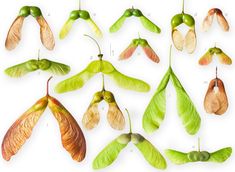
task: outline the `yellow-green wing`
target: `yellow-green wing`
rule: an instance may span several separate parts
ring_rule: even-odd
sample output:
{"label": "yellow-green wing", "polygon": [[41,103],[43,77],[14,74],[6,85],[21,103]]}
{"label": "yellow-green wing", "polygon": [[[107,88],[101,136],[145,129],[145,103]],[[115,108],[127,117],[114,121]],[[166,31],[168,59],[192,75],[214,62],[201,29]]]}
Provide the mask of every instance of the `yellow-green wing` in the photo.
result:
{"label": "yellow-green wing", "polygon": [[123,25],[126,19],[127,18],[123,15],[110,27],[109,31],[112,33],[117,32]]}
{"label": "yellow-green wing", "polygon": [[232,148],[230,147],[226,147],[228,148],[224,148],[214,152],[210,154],[210,157],[208,161],[212,162],[221,163],[225,161],[230,157],[232,153]]}
{"label": "yellow-green wing", "polygon": [[169,158],[172,163],[179,165],[184,164],[190,162],[190,159],[189,161],[187,153],[180,152],[175,150],[170,149],[166,149],[168,150],[165,150],[165,153],[168,158]]}
{"label": "yellow-green wing", "polygon": [[52,61],[45,59],[43,59],[40,61],[47,60],[50,65],[49,65],[48,69],[43,70],[57,75],[65,75],[69,73],[70,71],[70,66],[57,62]]}
{"label": "yellow-green wing", "polygon": [[148,30],[152,32],[159,33],[161,32],[161,29],[146,17],[143,15],[144,16],[140,16],[139,18],[143,26]]}
{"label": "yellow-green wing", "polygon": [[60,39],[64,39],[68,34],[71,29],[73,24],[73,23],[76,21],[72,19],[68,19],[63,26],[60,32],[59,37]]}
{"label": "yellow-green wing", "polygon": [[97,37],[101,38],[102,37],[102,33],[100,29],[94,21],[90,18],[86,20],[85,20],[91,28],[94,33],[95,33]]}

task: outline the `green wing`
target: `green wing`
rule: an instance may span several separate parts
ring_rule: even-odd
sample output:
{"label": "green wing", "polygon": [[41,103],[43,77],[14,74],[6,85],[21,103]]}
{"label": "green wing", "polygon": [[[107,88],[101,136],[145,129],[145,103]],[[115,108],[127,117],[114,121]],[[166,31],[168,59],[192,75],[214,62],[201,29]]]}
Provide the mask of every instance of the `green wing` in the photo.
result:
{"label": "green wing", "polygon": [[161,32],[161,29],[146,17],[144,16],[140,16],[139,18],[143,26],[148,30],[152,32],[159,33]]}
{"label": "green wing", "polygon": [[212,162],[221,163],[225,161],[230,157],[232,153],[232,148],[230,147],[226,147],[228,148],[224,148],[210,154],[210,157],[208,161]]}
{"label": "green wing", "polygon": [[160,125],[163,120],[165,115],[166,102],[165,91],[166,93],[166,88],[170,78],[170,74],[171,70],[169,69],[161,81],[154,96],[152,98],[145,111],[142,122],[144,130],[148,133],[150,133],[159,128]]}
{"label": "green wing", "polygon": [[184,164],[190,162],[190,160],[188,158],[187,153],[180,152],[175,150],[170,149],[166,149],[168,150],[165,150],[165,153],[168,158],[169,158],[172,163],[179,165]]}
{"label": "green wing", "polygon": [[145,82],[141,80],[130,77],[125,75],[121,73],[117,70],[114,67],[111,63],[107,61],[103,61],[102,71],[103,73],[108,75],[118,86],[125,89],[137,91],[142,92],[148,92],[150,90],[150,86]]}
{"label": "green wing", "polygon": [[102,32],[101,31],[94,21],[90,18],[86,20],[85,20],[91,28],[94,33],[95,33],[97,37],[101,38],[102,36]]}
{"label": "green wing", "polygon": [[178,113],[180,117],[187,132],[192,135],[196,134],[200,127],[201,121],[201,119],[193,103],[176,76],[172,70],[171,74],[171,78],[177,94],[177,107]]}
{"label": "green wing", "polygon": [[161,154],[148,140],[144,139],[145,140],[138,142],[140,143],[135,144],[136,148],[137,147],[144,157],[149,164],[158,169],[166,169],[167,165],[165,160],[163,156]]}
{"label": "green wing", "polygon": [[127,144],[122,144],[117,141],[117,139],[116,139],[110,143],[98,154],[94,160],[92,165],[93,167],[93,169],[101,169],[106,167],[113,163],[121,151],[121,150],[127,146]]}
{"label": "green wing", "polygon": [[8,76],[17,78],[25,75],[30,72],[34,71],[38,69],[37,65],[33,66],[31,65],[34,65],[30,62],[34,60],[32,60],[19,64],[16,65],[8,68],[5,70],[5,74],[9,75]]}
{"label": "green wing", "polygon": [[70,71],[70,66],[60,63],[52,61],[48,61],[50,62],[50,67],[44,71],[46,71],[57,75],[65,75],[69,73]]}
{"label": "green wing", "polygon": [[75,21],[76,20],[70,19],[69,18],[63,26],[60,32],[59,37],[60,39],[64,39],[67,35],[71,29],[73,24]]}
{"label": "green wing", "polygon": [[110,27],[109,31],[112,33],[117,32],[123,25],[126,19],[127,18],[123,15]]}

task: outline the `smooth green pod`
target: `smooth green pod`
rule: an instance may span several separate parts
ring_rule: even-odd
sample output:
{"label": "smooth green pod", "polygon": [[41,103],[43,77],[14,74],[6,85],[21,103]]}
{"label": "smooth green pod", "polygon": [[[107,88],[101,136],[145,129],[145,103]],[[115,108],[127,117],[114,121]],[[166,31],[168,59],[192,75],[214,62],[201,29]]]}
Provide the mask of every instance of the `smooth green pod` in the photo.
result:
{"label": "smooth green pod", "polygon": [[214,49],[214,53],[217,54],[221,54],[223,51],[219,48],[215,47]]}
{"label": "smooth green pod", "polygon": [[132,133],[131,136],[131,140],[134,144],[138,144],[138,143],[143,141],[144,140],[146,139],[141,135],[137,133]]}
{"label": "smooth green pod", "polygon": [[35,6],[31,6],[30,9],[30,14],[34,17],[36,18],[37,17],[41,16],[42,14],[41,10],[39,10],[41,9]]}
{"label": "smooth green pod", "polygon": [[104,96],[104,100],[108,103],[114,102],[115,100],[113,93],[109,91],[104,91],[103,96]]}
{"label": "smooth green pod", "polygon": [[88,11],[83,10],[79,10],[79,14],[80,18],[81,18],[85,20],[90,19],[90,15]]}
{"label": "smooth green pod", "polygon": [[129,133],[127,134],[122,134],[117,138],[117,142],[121,144],[128,144],[130,142],[131,138],[131,134]]}
{"label": "smooth green pod", "polygon": [[184,23],[185,24],[190,27],[193,27],[195,24],[195,20],[194,19],[191,15],[187,14],[183,14],[182,19]]}
{"label": "smooth green pod", "polygon": [[39,68],[38,65],[38,61],[33,59],[34,60],[29,60],[26,64],[27,69],[31,71],[34,71],[38,69]]}
{"label": "smooth green pod", "polygon": [[139,45],[144,46],[146,46],[148,43],[146,39],[139,38]]}
{"label": "smooth green pod", "polygon": [[79,11],[80,10],[73,10],[70,14],[69,19],[75,20],[79,18],[80,18]]}
{"label": "smooth green pod", "polygon": [[29,15],[30,15],[30,7],[29,6],[25,6],[21,8],[19,14],[19,16],[26,17]]}
{"label": "smooth green pod", "polygon": [[208,161],[210,157],[210,153],[206,151],[203,151],[199,153],[199,161],[203,161],[202,162]]}
{"label": "smooth green pod", "polygon": [[46,59],[40,59],[42,60],[38,61],[38,65],[41,70],[45,70],[49,69],[51,65],[51,61],[50,61]]}
{"label": "smooth green pod", "polygon": [[100,92],[96,92],[93,96],[93,100],[92,98],[91,104],[98,103],[102,101],[103,99],[103,92],[102,91],[98,91]]}
{"label": "smooth green pod", "polygon": [[125,10],[125,11],[123,15],[123,16],[127,17],[131,17],[133,14],[132,9],[129,9]]}
{"label": "smooth green pod", "polygon": [[189,152],[188,155],[188,159],[192,162],[196,162],[200,160],[200,153],[197,151],[191,151],[193,152]]}
{"label": "smooth green pod", "polygon": [[142,12],[138,9],[134,9],[133,11],[133,15],[136,17],[138,17],[143,16]]}
{"label": "smooth green pod", "polygon": [[177,14],[174,16],[173,17],[171,20],[171,25],[173,29],[183,23],[183,15],[181,14]]}

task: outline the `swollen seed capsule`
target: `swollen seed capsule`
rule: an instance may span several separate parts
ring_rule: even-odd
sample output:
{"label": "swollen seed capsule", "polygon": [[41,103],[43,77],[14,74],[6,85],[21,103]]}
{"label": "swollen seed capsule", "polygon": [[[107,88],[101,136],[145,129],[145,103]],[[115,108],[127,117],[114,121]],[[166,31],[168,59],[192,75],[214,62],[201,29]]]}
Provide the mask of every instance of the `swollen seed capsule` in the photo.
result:
{"label": "swollen seed capsule", "polygon": [[126,17],[130,17],[134,14],[132,14],[132,9],[127,9],[126,11],[125,9],[124,16]]}
{"label": "swollen seed capsule", "polygon": [[86,20],[90,18],[90,16],[88,12],[84,10],[79,10],[79,14],[82,19]]}
{"label": "swollen seed capsule", "polygon": [[26,64],[27,69],[31,71],[34,71],[38,69],[38,61],[36,60],[29,60]]}
{"label": "swollen seed capsule", "polygon": [[115,100],[113,93],[109,91],[105,91],[103,95],[104,96],[104,100],[108,103],[114,102]]}
{"label": "swollen seed capsule", "polygon": [[144,45],[148,44],[147,40],[143,39],[139,39],[139,44],[143,46],[146,46]]}
{"label": "swollen seed capsule", "polygon": [[202,161],[209,161],[207,160],[211,157],[210,156],[209,152],[205,151],[201,151],[203,152],[200,152],[199,156],[199,160]]}
{"label": "swollen seed capsule", "polygon": [[25,6],[21,8],[19,14],[19,16],[26,17],[30,14],[30,7],[29,6]]}
{"label": "swollen seed capsule", "polygon": [[69,18],[70,19],[75,20],[79,18],[80,17],[79,12],[79,10],[75,10],[71,12]]}
{"label": "swollen seed capsule", "polygon": [[185,24],[190,27],[194,26],[195,25],[195,21],[193,17],[191,15],[187,14],[183,14],[183,17],[182,17],[184,24]]}
{"label": "swollen seed capsule", "polygon": [[131,136],[128,132],[128,134],[121,134],[117,139],[118,142],[122,144],[126,144],[130,142],[131,138]]}
{"label": "swollen seed capsule", "polygon": [[182,20],[183,16],[182,14],[177,14],[172,18],[171,23],[172,28],[174,28],[178,26],[183,23],[183,18]]}
{"label": "swollen seed capsule", "polygon": [[188,159],[192,162],[196,162],[200,160],[199,157],[200,157],[200,153],[197,151],[191,151],[193,152],[189,152],[188,155]]}
{"label": "swollen seed capsule", "polygon": [[142,12],[138,9],[134,9],[133,14],[134,16],[139,17],[143,16]]}
{"label": "swollen seed capsule", "polygon": [[215,47],[214,49],[214,53],[217,54],[221,54],[222,52],[223,51],[219,48]]}
{"label": "swollen seed capsule", "polygon": [[143,141],[144,139],[144,137],[137,133],[133,133],[132,135],[131,133],[131,140],[134,144],[138,144],[138,143]]}
{"label": "swollen seed capsule", "polygon": [[42,15],[40,8],[39,8],[35,6],[31,6],[30,9],[30,14],[34,17],[38,17]]}
{"label": "swollen seed capsule", "polygon": [[39,61],[38,65],[41,70],[46,70],[51,66],[51,62],[50,61],[46,59],[43,59]]}
{"label": "swollen seed capsule", "polygon": [[97,103],[103,100],[103,92],[101,91],[97,92],[96,92],[93,97],[92,102],[93,103]]}

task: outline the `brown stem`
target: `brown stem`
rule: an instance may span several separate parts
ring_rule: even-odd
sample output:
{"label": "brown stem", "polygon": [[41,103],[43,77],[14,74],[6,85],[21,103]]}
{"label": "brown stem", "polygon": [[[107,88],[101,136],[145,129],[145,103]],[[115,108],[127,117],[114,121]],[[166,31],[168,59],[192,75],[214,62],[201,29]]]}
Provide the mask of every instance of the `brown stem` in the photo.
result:
{"label": "brown stem", "polygon": [[49,82],[53,77],[52,75],[47,81],[46,92],[47,97],[49,94]]}

